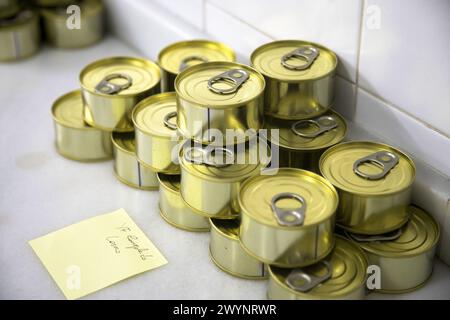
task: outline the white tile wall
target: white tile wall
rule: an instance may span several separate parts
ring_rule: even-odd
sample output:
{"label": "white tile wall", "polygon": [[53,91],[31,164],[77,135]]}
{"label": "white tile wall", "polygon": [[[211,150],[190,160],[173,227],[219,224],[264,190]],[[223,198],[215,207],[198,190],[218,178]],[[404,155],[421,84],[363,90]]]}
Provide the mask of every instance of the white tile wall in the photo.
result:
{"label": "white tile wall", "polygon": [[194,26],[200,30],[203,28],[203,9],[204,1],[202,0],[154,0],[157,4],[174,13],[177,17],[186,21],[190,23]]}

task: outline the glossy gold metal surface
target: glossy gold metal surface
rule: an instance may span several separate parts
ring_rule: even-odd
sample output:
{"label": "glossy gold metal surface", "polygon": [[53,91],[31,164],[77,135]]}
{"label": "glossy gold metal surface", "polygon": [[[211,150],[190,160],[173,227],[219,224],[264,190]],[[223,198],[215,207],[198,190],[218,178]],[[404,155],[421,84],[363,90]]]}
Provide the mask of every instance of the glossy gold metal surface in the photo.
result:
{"label": "glossy gold metal surface", "polygon": [[[336,236],[336,244],[332,252],[322,261],[310,266],[299,269],[300,273],[313,280],[317,277],[322,278],[320,282],[308,290],[300,290],[289,285],[287,281],[294,270],[280,268],[273,266],[269,266],[268,298],[275,300],[329,300],[333,299],[348,300],[357,300],[365,298],[366,271],[368,266],[367,259],[363,251],[354,244],[340,236]],[[308,279],[297,277],[299,286],[309,284]],[[327,279],[321,277],[329,272],[331,273]],[[295,281],[291,281],[292,285],[296,285]],[[325,261],[328,265],[324,264]]]}
{"label": "glossy gold metal surface", "polygon": [[19,12],[20,8],[20,4],[19,0],[4,0],[0,1],[0,19],[3,19],[11,17],[15,15]]}
{"label": "glossy gold metal surface", "polygon": [[0,20],[0,61],[8,61],[17,60],[28,57],[34,54],[38,51],[40,44],[40,39],[39,18],[35,11],[31,10],[24,10],[14,16]]}
{"label": "glossy gold metal surface", "polygon": [[305,170],[290,168],[268,169],[265,175],[257,175],[245,181],[240,190],[238,200],[241,212],[240,240],[245,250],[263,262],[282,267],[299,267],[313,264],[322,259],[331,251],[334,245],[334,226],[335,214],[338,204],[338,195],[335,189],[328,181],[316,174]]}
{"label": "glossy gold metal surface", "polygon": [[[339,144],[325,151],[321,157],[319,165],[321,174],[335,186],[339,193],[340,200],[336,223],[351,232],[363,234],[380,234],[397,229],[407,222],[409,215],[407,208],[410,202],[412,187],[415,177],[415,167],[413,161],[405,154],[399,150],[387,145],[366,141],[356,141]],[[398,163],[382,177],[378,179],[369,179],[360,175],[364,174],[374,176],[384,172],[381,166],[373,162],[365,162],[358,166],[360,174],[355,171],[355,165],[361,159],[378,152],[392,154],[398,158]]]}
{"label": "glossy gold metal surface", "polygon": [[[315,117],[323,113],[332,106],[334,99],[334,79],[338,60],[334,52],[318,44],[299,40],[283,40],[265,44],[256,49],[251,56],[251,62],[253,67],[264,75],[266,82],[266,88],[264,94],[265,113],[274,117],[290,120],[297,120]],[[318,54],[307,67],[307,59],[294,51],[303,49],[307,54],[311,54],[312,50],[316,50]]]}
{"label": "glossy gold metal surface", "polygon": [[65,157],[73,160],[82,161],[98,161],[112,158],[112,145],[109,132],[105,132],[95,128],[91,127],[84,123],[82,115],[83,111],[82,99],[80,90],[76,90],[62,96],[55,101],[52,107],[52,114],[54,122],[55,132],[55,145],[58,152]]}
{"label": "glossy gold metal surface", "polygon": [[[436,248],[440,235],[439,225],[431,216],[418,207],[413,206],[409,206],[408,210],[411,215],[410,220],[398,231],[394,231],[388,234],[383,234],[379,240],[371,240],[371,236],[365,236],[351,234],[346,232],[347,237],[362,248],[368,257],[369,263],[380,267],[381,284],[381,288],[375,291],[391,293],[399,293],[412,291],[424,284],[431,275],[433,268],[433,261],[435,254]],[[388,237],[386,241],[382,237]]]}
{"label": "glossy gold metal surface", "polygon": [[67,23],[68,15],[65,6],[60,7],[44,8],[40,10],[45,38],[50,45],[61,48],[79,48],[88,46],[97,42],[103,37],[104,29],[104,8],[102,0],[84,0],[80,2],[75,2],[80,9],[80,28],[68,28]]}
{"label": "glossy gold metal surface", "polygon": [[114,132],[109,136],[113,143],[114,159],[114,171],[118,180],[132,187],[145,190],[158,190],[159,184],[156,173],[150,169],[140,164],[136,157],[135,150],[134,132],[128,132],[122,133],[118,132]]}
{"label": "glossy gold metal surface", "polygon": [[[175,88],[177,95],[177,106],[178,116],[177,121],[178,129],[185,138],[194,140],[201,143],[220,145],[240,143],[245,142],[256,135],[255,131],[263,126],[263,98],[262,94],[265,86],[264,76],[252,68],[241,64],[230,62],[208,62],[191,67],[180,73],[175,80]],[[228,80],[221,79],[221,75],[228,72],[236,75],[236,79],[244,80],[241,84],[237,85]],[[210,82],[217,77],[214,83]],[[233,138],[227,138],[227,134]]]}
{"label": "glossy gold metal surface", "polygon": [[210,243],[210,256],[212,260],[219,268],[228,273],[235,276],[248,279],[267,279],[267,269],[265,265],[244,251],[239,242],[239,220],[237,219],[228,220],[218,219],[209,219],[211,224]]}
{"label": "glossy gold metal surface", "polygon": [[160,71],[158,66],[151,61],[142,58],[122,57],[113,57],[96,61],[90,64],[83,69],[80,74],[80,79],[85,107],[84,110],[84,120],[92,126],[105,130],[121,132],[133,131],[133,126],[131,118],[131,114],[134,107],[141,100],[151,95],[159,92],[160,78]]}
{"label": "glossy gold metal surface", "polygon": [[208,40],[190,40],[173,43],[161,50],[158,56],[158,63],[160,66],[162,71],[161,88],[162,92],[168,92],[175,91],[174,82],[177,75],[182,71],[191,66],[206,62],[219,61],[235,61],[235,54],[233,50],[225,44],[219,42]]}
{"label": "glossy gold metal surface", "polygon": [[180,191],[180,175],[169,175],[158,173],[157,175],[160,183],[159,194],[159,207],[161,216],[170,224],[180,229],[191,231],[196,231],[200,232],[209,231],[210,227],[209,220],[195,213],[187,207],[181,198]]}
{"label": "glossy gold metal surface", "polygon": [[139,160],[147,166],[158,172],[169,174],[180,174],[180,168],[178,163],[174,163],[173,158],[178,156],[177,150],[177,145],[181,139],[177,131],[176,122],[177,115],[176,114],[176,96],[174,92],[169,92],[154,95],[143,100],[137,104],[132,113],[132,118],[136,133],[136,153]]}

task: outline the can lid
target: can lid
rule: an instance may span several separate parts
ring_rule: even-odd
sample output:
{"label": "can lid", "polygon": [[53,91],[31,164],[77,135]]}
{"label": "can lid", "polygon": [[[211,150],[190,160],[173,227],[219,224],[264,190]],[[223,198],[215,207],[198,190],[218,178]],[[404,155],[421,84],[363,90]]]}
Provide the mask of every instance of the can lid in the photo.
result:
{"label": "can lid", "polygon": [[235,55],[234,50],[222,43],[208,40],[190,40],[188,41],[183,41],[174,43],[162,49],[158,56],[158,62],[161,68],[173,74],[178,74],[186,68],[200,63],[216,61],[235,61]]}
{"label": "can lid", "polygon": [[144,132],[156,136],[170,138],[177,136],[177,105],[175,92],[168,92],[159,94],[153,95],[139,102],[135,107],[132,114],[132,119],[135,127]]}
{"label": "can lid", "polygon": [[115,148],[116,148],[124,152],[135,155],[136,146],[135,148],[135,136],[134,132],[113,132],[112,135],[112,142]]}
{"label": "can lid", "polygon": [[338,195],[335,189],[327,180],[316,174],[305,170],[290,168],[279,168],[278,172],[274,169],[267,170],[265,175],[259,175],[251,178],[244,182],[239,193],[239,204],[242,212],[253,218],[260,223],[274,227],[285,228],[283,227],[300,228],[318,224],[328,219],[334,215],[338,204]]}
{"label": "can lid", "polygon": [[325,47],[311,42],[298,40],[283,40],[268,43],[259,47],[252,53],[250,58],[252,66],[264,75],[271,78],[288,82],[294,82],[318,79],[324,77],[333,72],[336,68],[338,61],[337,57],[334,52]]}
{"label": "can lid", "polygon": [[80,90],[76,90],[63,95],[60,97],[53,103],[52,108],[52,114],[55,121],[60,124],[64,126],[77,129],[90,130],[98,130],[98,129],[91,127],[84,122],[83,117],[83,105],[82,98]]}
{"label": "can lid", "polygon": [[213,228],[218,232],[229,238],[231,238],[235,240],[239,240],[239,235],[240,223],[238,219],[218,219],[210,218],[210,223],[212,227]]}
{"label": "can lid", "polygon": [[387,234],[379,235],[375,240],[372,236],[358,235],[352,234],[345,230],[346,235],[351,239],[356,241],[360,247],[364,250],[377,255],[387,257],[408,257],[421,254],[429,250],[435,246],[439,240],[440,232],[439,226],[432,216],[428,214],[423,210],[415,206],[409,206],[408,210],[411,215],[410,220],[402,227],[397,231],[391,232]]}
{"label": "can lid", "polygon": [[147,59],[131,57],[112,57],[96,61],[90,64],[83,69],[80,74],[81,87],[90,92],[111,97],[120,96],[133,96],[151,89],[160,82],[160,71],[158,66],[153,62]]}
{"label": "can lid", "polygon": [[347,126],[345,121],[341,115],[331,110],[326,113],[315,118],[311,119],[296,121],[284,121],[270,117],[266,117],[265,129],[279,129],[279,135],[278,139],[268,131],[271,142],[285,149],[298,150],[311,150],[324,149],[334,145],[342,141],[346,135],[347,131]]}
{"label": "can lid", "polygon": [[415,174],[415,167],[413,161],[405,154],[399,150],[390,146],[379,143],[367,141],[353,141],[339,144],[328,149],[320,158],[319,165],[321,174],[327,179],[336,187],[345,191],[356,194],[371,195],[381,195],[399,192],[407,188],[414,182]]}
{"label": "can lid", "polygon": [[232,62],[208,62],[191,67],[180,73],[175,80],[175,87],[177,94],[183,99],[191,102],[195,104],[203,105],[209,108],[226,108],[247,103],[259,96],[263,92],[265,85],[265,81],[262,75],[254,69],[245,65]]}
{"label": "can lid", "polygon": [[169,175],[161,173],[157,173],[157,176],[159,181],[161,185],[170,190],[174,192],[178,193],[180,189],[180,185],[181,175]]}
{"label": "can lid", "polygon": [[281,286],[297,295],[314,298],[337,298],[344,297],[359,289],[365,285],[368,263],[364,252],[356,245],[340,236],[336,235],[336,241],[335,246],[331,253],[323,260],[313,265],[305,267],[293,269],[280,268],[273,266],[269,266],[269,272],[272,278]]}

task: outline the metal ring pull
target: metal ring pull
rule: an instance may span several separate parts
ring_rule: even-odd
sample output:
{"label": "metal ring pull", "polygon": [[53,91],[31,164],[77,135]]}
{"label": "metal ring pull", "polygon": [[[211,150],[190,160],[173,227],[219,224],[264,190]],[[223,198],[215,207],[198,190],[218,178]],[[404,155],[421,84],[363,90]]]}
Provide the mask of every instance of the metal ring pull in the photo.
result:
{"label": "metal ring pull", "polygon": [[[308,46],[304,47],[300,47],[282,56],[281,60],[281,64],[286,68],[290,70],[300,71],[309,68],[315,60],[319,55],[319,50],[312,46]],[[297,65],[289,64],[288,61],[293,58],[299,58],[303,60],[306,60],[306,64],[301,65]]]}
{"label": "metal ring pull", "polygon": [[[211,153],[219,151],[224,153],[228,156],[233,159],[234,164],[235,153],[231,150],[223,147],[218,147],[207,150],[199,147],[192,147],[187,149],[184,153],[184,158],[188,161],[192,163],[199,164],[203,164],[219,168],[228,166],[231,164],[226,161],[221,163],[217,162],[215,157]],[[194,151],[198,153],[198,155],[193,155]]]}
{"label": "metal ring pull", "polygon": [[316,276],[309,274],[301,269],[296,269],[292,270],[286,278],[285,283],[291,288],[297,291],[302,292],[307,292],[314,288],[320,284],[330,279],[332,275],[332,267],[329,261],[322,261],[318,263],[320,263],[325,267],[327,271],[325,275],[321,276]]}
{"label": "metal ring pull", "polygon": [[[220,74],[213,77],[208,80],[208,89],[216,93],[221,94],[230,94],[236,92],[243,83],[248,80],[249,76],[248,72],[242,69],[233,69]],[[228,89],[223,89],[217,88],[213,85],[221,81],[223,81],[232,85],[232,87]]]}
{"label": "metal ring pull", "polygon": [[369,242],[388,241],[392,241],[397,239],[401,236],[403,232],[401,228],[394,231],[387,233],[379,235],[364,235],[356,234],[345,231],[345,234],[354,240],[358,242]]}
{"label": "metal ring pull", "polygon": [[[386,176],[388,172],[394,168],[399,162],[399,157],[395,154],[391,152],[387,151],[380,151],[375,153],[374,153],[360,159],[356,160],[353,166],[353,171],[359,176],[366,179],[371,180],[377,180],[381,179]],[[383,171],[378,174],[367,174],[360,171],[359,166],[365,163],[372,163],[381,167]]]}
{"label": "metal ring pull", "polygon": [[179,68],[179,72],[183,71],[184,70],[188,67],[188,63],[192,61],[199,61],[204,63],[209,61],[208,60],[206,57],[199,56],[193,55],[191,56],[185,57],[181,62]]}
{"label": "metal ring pull", "polygon": [[[279,193],[272,197],[271,202],[271,208],[274,213],[276,218],[279,225],[286,226],[299,226],[303,225],[305,218],[306,207],[307,207],[306,201],[303,197],[299,195],[294,193],[287,192],[285,193]],[[298,201],[303,205],[294,209],[282,209],[276,206],[276,202],[283,199],[294,199]]]}
{"label": "metal ring pull", "polygon": [[[114,94],[124,90],[128,88],[132,85],[132,78],[129,76],[125,74],[117,73],[113,73],[115,74],[110,74],[105,77],[104,79],[99,82],[95,88],[96,93],[110,94]],[[120,85],[109,82],[114,79],[123,79],[127,81],[126,83]]]}
{"label": "metal ring pull", "polygon": [[[299,136],[306,138],[315,138],[322,134],[331,130],[339,126],[334,117],[330,116],[323,116],[313,119],[305,120],[301,120],[294,123],[291,128],[294,133]],[[303,124],[312,124],[318,127],[316,131],[309,133],[299,131],[298,127]]]}
{"label": "metal ring pull", "polygon": [[177,117],[177,111],[173,111],[165,115],[163,121],[164,125],[168,128],[172,130],[176,130],[177,129],[177,125],[169,121],[171,119]]}

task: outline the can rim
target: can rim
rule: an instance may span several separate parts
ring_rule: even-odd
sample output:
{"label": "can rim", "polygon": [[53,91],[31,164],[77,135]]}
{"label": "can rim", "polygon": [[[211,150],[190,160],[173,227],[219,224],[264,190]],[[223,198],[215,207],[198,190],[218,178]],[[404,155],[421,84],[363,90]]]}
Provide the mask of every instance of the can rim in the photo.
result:
{"label": "can rim", "polygon": [[219,219],[211,217],[209,218],[208,218],[211,228],[212,229],[213,229],[222,236],[225,237],[230,240],[235,241],[239,241],[239,234],[236,234],[238,235],[223,232],[216,224],[213,220],[234,220],[239,218],[237,217],[234,219]]}
{"label": "can rim", "polygon": [[205,232],[209,232],[210,229],[208,227],[202,228],[194,228],[183,226],[179,224],[175,223],[165,216],[165,215],[159,204],[158,203],[158,208],[160,216],[162,217],[165,222],[174,227],[181,230],[191,232],[196,232],[200,233]]}
{"label": "can rim", "polygon": [[129,155],[131,155],[135,157],[136,159],[136,153],[127,149],[126,149],[118,144],[114,136],[114,135],[130,133],[132,132],[111,132],[110,134],[110,138],[114,148]]}
{"label": "can rim", "polygon": [[161,171],[148,164],[139,158],[137,154],[136,155],[136,159],[140,164],[146,168],[147,168],[155,172],[156,173],[161,173],[167,175],[179,175],[181,174],[181,170],[179,171]]}
{"label": "can rim", "polygon": [[[173,194],[181,196],[179,189],[177,190],[170,188],[165,181],[162,180],[161,176],[164,175],[170,176],[171,175],[161,172],[156,172],[157,176],[157,178],[160,184],[163,188],[165,190],[172,193]],[[180,174],[176,174],[174,175],[178,175],[182,176]]]}
{"label": "can rim", "polygon": [[239,214],[230,214],[231,211],[232,213],[231,209],[224,210],[225,213],[226,211],[228,215],[217,214],[215,215],[211,215],[207,213],[205,213],[193,207],[188,203],[187,203],[182,194],[180,190],[180,197],[183,203],[194,213],[207,218],[226,219],[235,219],[239,217]]}
{"label": "can rim", "polygon": [[302,42],[305,44],[309,44],[317,47],[328,52],[334,57],[335,63],[332,69],[327,73],[323,75],[309,79],[299,80],[286,79],[273,77],[269,75],[264,72],[257,70],[266,77],[272,80],[285,82],[289,83],[312,82],[329,76],[335,73],[337,69],[338,63],[338,58],[335,52],[324,46],[320,44],[311,41],[291,39],[286,39],[284,40],[279,40],[266,43],[258,47],[251,53],[250,58],[250,62],[253,68],[257,68],[254,64],[254,60],[259,51],[263,50],[268,47],[276,45],[280,43],[295,43]]}
{"label": "can rim", "polygon": [[[55,12],[55,8],[53,7],[42,7],[38,9],[40,13],[45,18],[50,18],[60,20],[64,20],[68,19],[66,15],[60,15]],[[91,9],[87,11],[87,14],[95,14],[102,10],[104,8],[103,3],[101,0],[95,0],[95,4],[94,1],[90,0],[89,3],[94,3],[95,6],[91,7],[88,7]],[[84,0],[82,3],[81,1],[81,7],[85,2]],[[82,7],[82,8],[84,12],[87,9]]]}

